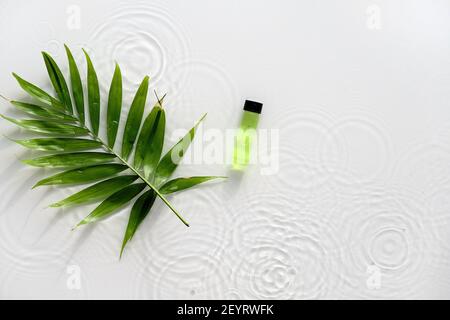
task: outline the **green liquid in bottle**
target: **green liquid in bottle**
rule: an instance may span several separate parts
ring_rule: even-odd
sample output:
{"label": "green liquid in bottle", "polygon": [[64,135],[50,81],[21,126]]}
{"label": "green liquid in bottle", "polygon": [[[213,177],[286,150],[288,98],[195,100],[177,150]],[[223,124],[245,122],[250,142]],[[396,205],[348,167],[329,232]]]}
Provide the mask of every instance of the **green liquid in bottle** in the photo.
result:
{"label": "green liquid in bottle", "polygon": [[262,108],[262,104],[257,102],[246,100],[244,107],[244,111],[238,131],[235,138],[235,142],[232,165],[233,169],[238,170],[244,170],[250,162],[252,141],[255,139],[257,132],[256,130],[258,125],[260,114]]}

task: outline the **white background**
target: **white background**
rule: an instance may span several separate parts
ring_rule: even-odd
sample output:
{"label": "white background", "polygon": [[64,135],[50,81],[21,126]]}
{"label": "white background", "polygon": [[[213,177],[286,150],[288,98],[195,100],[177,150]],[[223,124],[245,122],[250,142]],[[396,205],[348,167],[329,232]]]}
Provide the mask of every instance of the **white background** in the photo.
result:
{"label": "white background", "polygon": [[[68,73],[63,43],[70,45],[85,76],[85,64],[80,47],[89,49],[104,90],[109,86],[115,60],[122,66],[125,90],[125,111],[140,81],[147,73],[152,77],[151,88],[168,94],[165,106],[168,120],[167,146],[174,142],[170,135],[175,129],[188,128],[205,112],[209,112],[204,130],[215,128],[223,131],[237,127],[244,99],[249,98],[264,102],[260,128],[279,130],[279,170],[274,175],[261,175],[261,166],[251,166],[241,178],[232,173],[228,182],[212,184],[172,196],[171,200],[192,225],[186,229],[163,204],[157,203],[119,262],[118,254],[130,207],[99,223],[71,232],[70,228],[90,211],[94,205],[67,210],[50,209],[46,206],[80,188],[30,188],[35,182],[53,172],[26,167],[18,161],[37,155],[1,138],[0,201],[0,298],[225,298],[450,298],[450,3],[446,1],[264,1],[248,0],[208,1],[204,0],[136,1],[36,1],[0,0],[0,93],[12,98],[25,98],[9,73],[13,71],[46,88],[50,88],[40,51],[49,51]],[[176,175],[230,174],[227,165],[184,165]],[[16,139],[25,133],[1,120],[1,133]],[[17,115],[7,103],[1,102],[2,113]],[[79,289],[69,285],[77,273],[81,276]]]}

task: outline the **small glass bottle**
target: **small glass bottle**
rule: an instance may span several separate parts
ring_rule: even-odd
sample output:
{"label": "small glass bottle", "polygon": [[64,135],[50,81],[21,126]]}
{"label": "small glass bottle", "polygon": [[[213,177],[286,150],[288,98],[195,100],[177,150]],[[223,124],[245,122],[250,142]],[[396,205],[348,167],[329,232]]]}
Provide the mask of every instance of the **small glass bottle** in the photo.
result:
{"label": "small glass bottle", "polygon": [[244,106],[244,111],[241,119],[240,128],[239,128],[235,138],[235,144],[234,149],[232,166],[234,170],[244,170],[250,162],[252,140],[253,141],[256,135],[256,131],[259,119],[263,104],[255,101],[246,100]]}

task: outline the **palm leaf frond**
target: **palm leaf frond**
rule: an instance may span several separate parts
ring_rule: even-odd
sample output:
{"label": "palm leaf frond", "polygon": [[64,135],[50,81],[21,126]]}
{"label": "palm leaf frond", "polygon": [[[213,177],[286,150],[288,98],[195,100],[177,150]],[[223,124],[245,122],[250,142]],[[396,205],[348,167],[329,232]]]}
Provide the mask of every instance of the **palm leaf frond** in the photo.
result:
{"label": "palm leaf frond", "polygon": [[[33,119],[16,119],[0,114],[6,120],[26,130],[46,136],[13,141],[27,148],[51,153],[33,159],[23,160],[25,164],[36,167],[64,169],[65,170],[37,182],[33,187],[55,185],[92,184],[91,185],[49,206],[60,207],[81,205],[101,201],[99,205],[79,223],[76,227],[99,221],[112,214],[136,198],[131,209],[120,252],[121,257],[126,245],[133,237],[139,226],[151,210],[156,198],[160,198],[165,204],[185,225],[189,226],[185,220],[164,196],[168,194],[188,189],[201,183],[223,177],[213,176],[178,178],[168,181],[189,147],[199,125],[205,116],[200,119],[190,131],[161,158],[165,133],[166,115],[162,105],[164,98],[158,100],[148,115],[143,119],[148,92],[149,77],[145,75],[130,106],[124,127],[120,152],[114,151],[122,110],[122,76],[120,66],[116,63],[109,90],[106,113],[106,143],[99,135],[99,130],[102,124],[100,117],[100,89],[98,77],[91,59],[87,52],[83,49],[87,64],[87,107],[84,100],[83,86],[78,66],[69,47],[65,46],[69,68],[70,80],[69,85],[56,61],[47,53],[42,53],[49,78],[56,95],[51,94],[13,73],[20,87],[32,97],[36,99],[36,103],[23,102],[6,99],[15,107]],[[89,128],[86,122],[86,115],[89,115]],[[133,153],[132,164],[127,161]]]}

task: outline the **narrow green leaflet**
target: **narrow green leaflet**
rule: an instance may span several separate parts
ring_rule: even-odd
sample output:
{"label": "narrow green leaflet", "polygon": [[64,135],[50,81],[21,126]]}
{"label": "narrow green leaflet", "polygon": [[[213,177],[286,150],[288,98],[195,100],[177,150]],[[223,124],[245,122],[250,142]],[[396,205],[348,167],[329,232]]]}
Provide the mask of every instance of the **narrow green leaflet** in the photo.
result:
{"label": "narrow green leaflet", "polygon": [[161,107],[156,117],[154,125],[150,131],[149,135],[147,138],[147,144],[145,148],[144,167],[144,173],[145,177],[149,179],[153,175],[156,168],[161,157],[163,147],[165,130],[165,125],[166,121],[165,116],[165,112]]}
{"label": "narrow green leaflet", "polygon": [[131,152],[136,138],[138,134],[141,123],[145,105],[148,91],[148,84],[149,78],[147,75],[143,80],[139,87],[131,104],[126,123],[124,130],[122,146],[122,157],[127,161]]}
{"label": "narrow green leaflet", "polygon": [[59,99],[63,104],[65,108],[69,113],[73,112],[71,99],[67,84],[63,75],[60,69],[52,57],[46,52],[42,52],[44,60],[48,73],[50,79]]}
{"label": "narrow green leaflet", "polygon": [[9,121],[25,129],[35,132],[47,134],[63,135],[68,136],[76,136],[85,135],[90,132],[85,128],[80,127],[72,125],[62,123],[39,120],[20,120],[11,118],[0,114],[0,116]]}
{"label": "narrow green leaflet", "polygon": [[90,182],[102,179],[107,178],[129,168],[125,165],[117,164],[101,164],[97,165],[74,169],[63,172],[44,179],[37,182],[33,188],[44,185],[51,185],[74,184],[78,184]]}
{"label": "narrow green leaflet", "polygon": [[130,201],[144,189],[146,185],[145,183],[139,183],[130,185],[121,190],[116,192],[103,201],[102,203],[77,225],[77,227],[86,224],[94,222],[109,215]]}
{"label": "narrow green leaflet", "polygon": [[139,176],[133,175],[125,175],[123,176],[118,176],[95,184],[72,195],[60,201],[50,205],[50,207],[56,207],[71,206],[78,205],[94,201],[105,198],[117,191],[120,190],[134,182]]}
{"label": "narrow green leaflet", "polygon": [[55,109],[44,108],[40,106],[32,104],[13,100],[9,102],[20,110],[31,115],[50,120],[58,120],[70,122],[74,122],[77,121],[75,117],[59,112]]}
{"label": "narrow green leaflet", "polygon": [[60,102],[40,88],[33,84],[25,80],[19,76],[15,73],[11,73],[15,77],[19,84],[26,92],[40,101],[48,105],[57,108],[62,109],[64,108],[62,104]]}
{"label": "narrow green leaflet", "polygon": [[120,253],[120,258],[126,245],[133,237],[138,227],[148,214],[156,198],[156,193],[152,190],[148,190],[138,198],[132,207],[123,241]]}
{"label": "narrow green leaflet", "polygon": [[89,113],[90,117],[91,125],[93,131],[95,135],[98,135],[100,118],[100,91],[99,87],[98,78],[95,70],[91,60],[87,52],[83,49],[86,57],[87,63],[87,75],[88,97]]}
{"label": "narrow green leaflet", "polygon": [[42,151],[63,151],[61,152],[74,151],[96,149],[102,146],[101,142],[93,140],[73,138],[35,138],[37,139],[16,140],[12,140],[15,142],[25,147]]}
{"label": "narrow green leaflet", "polygon": [[69,64],[70,76],[71,80],[72,92],[76,109],[81,123],[85,124],[84,103],[84,98],[81,77],[77,65],[70,50],[68,46],[64,45],[66,52]]}
{"label": "narrow green leaflet", "polygon": [[62,168],[82,166],[92,165],[94,164],[110,162],[116,158],[114,154],[99,152],[82,152],[78,153],[67,153],[45,156],[33,159],[23,161],[24,163],[32,166],[41,167]]}
{"label": "narrow green leaflet", "polygon": [[195,176],[193,177],[177,178],[169,181],[164,184],[159,190],[162,194],[168,194],[184,190],[205,182],[215,179],[220,179],[220,178],[224,179],[227,177],[221,176]]}
{"label": "narrow green leaflet", "polygon": [[120,69],[118,64],[116,62],[116,66],[110,88],[108,101],[107,118],[107,130],[108,144],[110,148],[114,147],[115,142],[118,129],[121,111],[122,103],[122,77]]}
{"label": "narrow green leaflet", "polygon": [[155,185],[158,186],[170,177],[177,167],[182,158],[189,147],[191,142],[200,123],[205,118],[206,114],[205,113],[198,121],[192,129],[178,142],[166,153],[159,163],[156,170],[155,175]]}
{"label": "narrow green leaflet", "polygon": [[162,109],[158,103],[152,108],[151,111],[144,121],[136,144],[134,158],[134,165],[137,169],[141,169],[143,167],[144,161],[146,154],[146,150],[147,146],[153,142],[151,135],[156,133],[158,125],[157,124],[161,118],[161,113]]}

